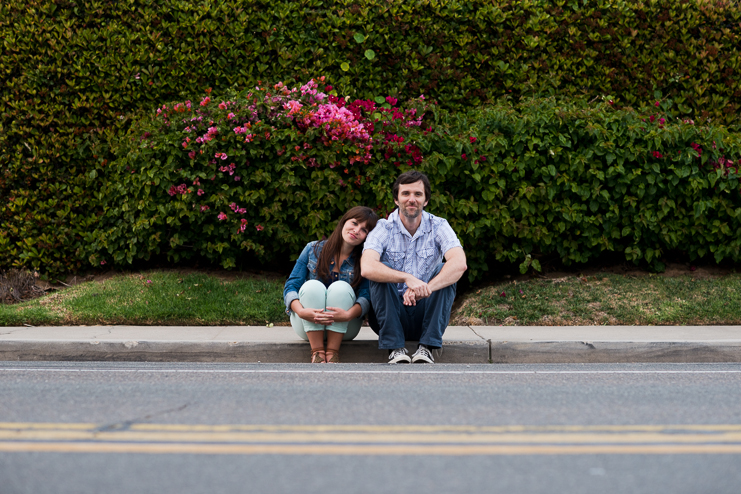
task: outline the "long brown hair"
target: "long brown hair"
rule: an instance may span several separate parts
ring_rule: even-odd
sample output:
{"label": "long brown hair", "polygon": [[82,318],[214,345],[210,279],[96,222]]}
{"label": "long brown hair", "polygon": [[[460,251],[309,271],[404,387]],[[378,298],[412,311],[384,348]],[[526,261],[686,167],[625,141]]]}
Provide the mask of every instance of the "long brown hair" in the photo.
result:
{"label": "long brown hair", "polygon": [[[361,223],[366,221],[366,227],[369,232],[375,227],[378,219],[377,214],[370,208],[363,206],[356,206],[345,213],[339,221],[336,227],[324,244],[320,254],[318,255],[317,268],[317,278],[326,280],[330,278],[330,261],[333,259],[339,260],[343,243],[342,233],[342,229],[347,221],[354,219]],[[363,243],[353,249],[352,254],[354,261],[354,275],[351,285],[355,290],[361,282],[360,269],[360,258],[362,253]],[[320,243],[315,244],[315,253],[317,247]]]}

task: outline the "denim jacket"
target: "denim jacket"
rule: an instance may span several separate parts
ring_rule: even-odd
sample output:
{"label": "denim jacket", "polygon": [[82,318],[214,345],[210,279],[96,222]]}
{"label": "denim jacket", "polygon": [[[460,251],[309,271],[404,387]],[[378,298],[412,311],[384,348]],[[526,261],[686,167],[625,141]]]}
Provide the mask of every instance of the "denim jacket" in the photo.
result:
{"label": "denim jacket", "polygon": [[[283,294],[287,312],[290,312],[290,306],[292,301],[299,298],[298,292],[302,285],[308,280],[317,279],[317,272],[318,254],[320,254],[325,241],[314,241],[307,244],[298,259],[285,285]],[[360,284],[356,291],[357,296],[356,301],[361,307],[361,317],[365,316],[370,306],[369,280],[363,278]],[[344,261],[340,267],[339,274],[339,279],[351,284],[354,277],[355,266],[354,265],[354,258],[352,255]],[[334,260],[330,260],[330,270],[332,270],[334,265]],[[318,243],[317,249],[313,248]]]}

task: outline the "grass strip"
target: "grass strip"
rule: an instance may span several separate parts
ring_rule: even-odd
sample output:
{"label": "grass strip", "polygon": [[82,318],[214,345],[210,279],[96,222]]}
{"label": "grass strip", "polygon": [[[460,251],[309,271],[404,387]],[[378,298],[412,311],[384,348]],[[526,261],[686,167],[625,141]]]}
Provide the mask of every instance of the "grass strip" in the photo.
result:
{"label": "grass strip", "polygon": [[271,323],[286,323],[287,319],[282,301],[283,282],[278,280],[256,279],[239,279],[228,281],[204,274],[179,275],[174,273],[152,271],[148,272],[116,276],[105,281],[83,283],[28,302],[11,305],[0,305],[0,326],[41,325],[263,325]]}
{"label": "grass strip", "polygon": [[[569,276],[561,278],[503,282],[464,293],[451,319],[450,325],[741,325],[741,274],[701,279],[689,276],[669,277],[657,275],[638,276],[609,274],[594,276]],[[11,305],[0,305],[0,326],[45,325],[259,325],[289,323],[282,302],[283,280],[248,278],[227,281],[208,274],[182,274],[153,271],[142,273],[119,275],[104,281],[83,283],[28,302]]]}
{"label": "grass strip", "polygon": [[690,276],[666,277],[658,275],[632,276],[612,274],[601,274],[596,276],[572,276],[556,279],[537,279],[505,282],[469,292],[458,306],[454,322],[460,324],[483,325],[559,325],[571,326],[596,325],[741,325],[741,275],[737,274],[708,279],[697,279]]}

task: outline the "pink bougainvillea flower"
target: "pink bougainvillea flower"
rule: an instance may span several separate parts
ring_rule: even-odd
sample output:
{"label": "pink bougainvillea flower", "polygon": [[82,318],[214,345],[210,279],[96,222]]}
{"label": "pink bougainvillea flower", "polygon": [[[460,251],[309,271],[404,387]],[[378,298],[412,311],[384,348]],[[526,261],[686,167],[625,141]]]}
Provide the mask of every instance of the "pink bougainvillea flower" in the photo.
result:
{"label": "pink bougainvillea flower", "polygon": [[239,176],[235,176],[234,179],[236,181],[240,181],[241,179],[241,177]]}
{"label": "pink bougainvillea flower", "polygon": [[655,151],[651,154],[656,158],[663,158],[663,156],[660,152],[656,151]]}
{"label": "pink bougainvillea flower", "polygon": [[650,122],[654,122],[655,120],[655,116],[653,115],[652,114],[649,118]]}
{"label": "pink bougainvillea flower", "polygon": [[218,216],[218,218],[221,222],[222,221],[227,219],[227,215],[225,213],[221,212],[220,212]]}
{"label": "pink bougainvillea flower", "polygon": [[147,285],[148,284],[152,284],[152,280],[146,280]]}
{"label": "pink bougainvillea flower", "polygon": [[475,143],[477,140],[477,138],[472,136],[472,137],[469,138],[470,142],[471,143]]}
{"label": "pink bougainvillea flower", "polygon": [[202,212],[206,212],[204,211],[210,210],[210,207],[207,205],[203,205],[200,207],[200,211]]}
{"label": "pink bougainvillea flower", "polygon": [[227,115],[227,119],[231,119],[235,118],[235,117],[234,113],[230,113]]}
{"label": "pink bougainvillea flower", "polygon": [[197,194],[199,196],[203,195],[205,193],[202,189],[198,189]]}
{"label": "pink bougainvillea flower", "polygon": [[195,151],[192,151],[188,153],[188,155],[191,160],[195,159],[196,153]]}
{"label": "pink bougainvillea flower", "polygon": [[210,99],[209,97],[205,97],[201,100],[200,105],[201,106],[206,106],[210,103]]}
{"label": "pink bougainvillea flower", "polygon": [[105,259],[104,261],[103,259],[100,263],[101,265],[105,265],[106,263]]}
{"label": "pink bougainvillea flower", "polygon": [[461,156],[462,159],[465,160],[467,159],[467,156],[464,152]]}
{"label": "pink bougainvillea flower", "polygon": [[505,291],[501,292],[499,296],[502,297],[506,297],[506,293],[504,292]]}
{"label": "pink bougainvillea flower", "polygon": [[218,106],[218,108],[223,110],[227,108],[227,107],[226,103],[222,101]]}
{"label": "pink bougainvillea flower", "polygon": [[655,104],[656,107],[659,107],[660,106],[660,102],[658,101],[656,101]]}
{"label": "pink bougainvillea flower", "polygon": [[663,125],[665,123],[665,119],[664,118],[660,118],[659,121],[659,123]]}
{"label": "pink bougainvillea flower", "polygon": [[387,98],[386,96],[386,101],[389,105],[393,106],[397,104],[398,100],[396,98],[389,96]]}
{"label": "pink bougainvillea flower", "polygon": [[261,231],[265,228],[261,225],[257,225],[256,228],[257,231]]}
{"label": "pink bougainvillea flower", "polygon": [[241,219],[241,223],[239,231],[240,231],[240,233],[245,231],[248,221],[245,219]]}

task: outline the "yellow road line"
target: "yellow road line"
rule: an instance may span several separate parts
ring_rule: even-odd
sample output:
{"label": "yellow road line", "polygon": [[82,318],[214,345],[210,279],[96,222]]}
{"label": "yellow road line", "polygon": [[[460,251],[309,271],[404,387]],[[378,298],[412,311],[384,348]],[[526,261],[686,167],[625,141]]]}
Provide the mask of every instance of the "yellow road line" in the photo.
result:
{"label": "yellow road line", "polygon": [[669,455],[680,454],[741,454],[741,445],[590,445],[586,446],[568,445],[472,445],[468,446],[452,445],[260,445],[211,444],[109,443],[0,442],[0,452],[98,453],[182,454],[257,455],[319,455],[418,456],[533,455],[653,454]]}
{"label": "yellow road line", "polygon": [[[138,423],[129,425],[128,430],[147,431],[223,432],[255,431],[278,432],[364,432],[381,433],[415,432],[434,433],[447,432],[470,433],[544,432],[658,432],[662,431],[735,432],[741,432],[741,424],[684,424],[638,425],[549,425],[545,426],[525,425],[497,426],[445,426],[405,425],[283,425],[261,424],[250,425],[234,424],[215,425],[205,424],[160,424]],[[25,422],[0,422],[0,429],[19,430],[49,429],[54,430],[91,430],[101,428],[104,424],[88,423],[47,423]]]}
{"label": "yellow road line", "polygon": [[689,434],[634,433],[605,433],[601,434],[589,433],[550,433],[457,434],[441,433],[436,434],[384,433],[375,434],[347,433],[265,433],[261,432],[249,433],[240,432],[230,433],[145,432],[127,431],[84,431],[20,430],[16,431],[2,430],[0,434],[0,440],[31,441],[82,441],[204,443],[298,443],[305,444],[350,443],[373,444],[496,444],[509,443],[526,444],[636,444],[657,443],[668,444],[695,443],[741,443],[741,433]]}
{"label": "yellow road line", "polygon": [[523,425],[490,427],[462,426],[330,426],[163,424],[132,424],[119,429],[91,423],[56,423],[2,422],[0,426],[0,451],[9,452],[37,451],[41,452],[84,453],[219,454],[344,455],[480,455],[625,454],[741,454],[741,425],[732,424],[555,426],[527,426]]}
{"label": "yellow road line", "polygon": [[419,432],[432,433],[445,432],[478,433],[533,432],[541,431],[546,432],[562,431],[567,432],[596,431],[614,432],[637,431],[664,431],[668,430],[693,431],[741,431],[741,425],[705,425],[701,424],[683,425],[601,425],[587,426],[579,425],[567,426],[533,426],[523,425],[501,426],[431,426],[409,425],[381,425],[377,426],[347,425],[225,425],[187,424],[147,424],[141,423],[131,425],[130,430],[185,431],[198,431],[221,432],[232,431],[327,432],[387,432],[391,433],[406,432]]}

